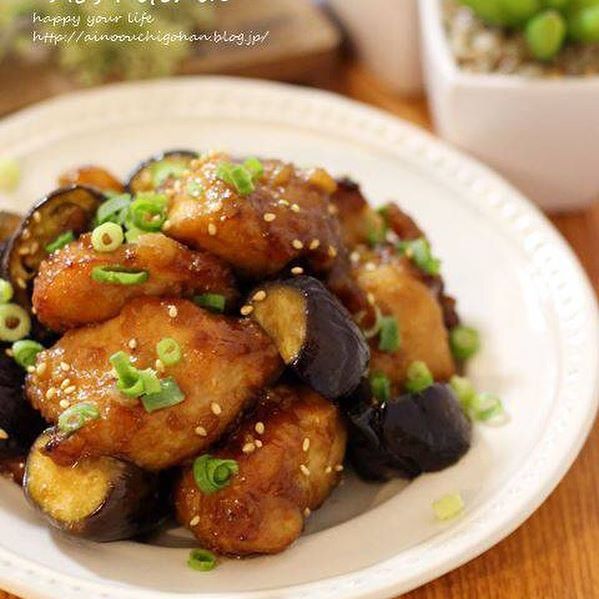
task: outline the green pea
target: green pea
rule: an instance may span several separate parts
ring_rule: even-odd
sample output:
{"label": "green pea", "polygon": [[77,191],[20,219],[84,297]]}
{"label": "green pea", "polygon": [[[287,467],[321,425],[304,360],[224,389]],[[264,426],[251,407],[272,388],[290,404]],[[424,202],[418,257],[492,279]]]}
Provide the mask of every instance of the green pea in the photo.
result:
{"label": "green pea", "polygon": [[545,61],[550,60],[561,50],[565,39],[567,27],[564,19],[560,13],[555,10],[550,9],[539,14],[528,22],[525,33],[528,45],[532,53],[537,59]]}
{"label": "green pea", "polygon": [[599,42],[599,5],[581,9],[575,12],[570,16],[568,24],[568,30],[571,38],[576,41],[584,43],[592,43]]}
{"label": "green pea", "polygon": [[538,13],[543,7],[541,0],[499,0],[499,6],[503,16],[503,21],[506,26],[515,27],[521,26]]}
{"label": "green pea", "polygon": [[476,15],[487,23],[491,25],[503,26],[504,24],[503,14],[499,5],[499,0],[462,0],[463,4],[470,7]]}

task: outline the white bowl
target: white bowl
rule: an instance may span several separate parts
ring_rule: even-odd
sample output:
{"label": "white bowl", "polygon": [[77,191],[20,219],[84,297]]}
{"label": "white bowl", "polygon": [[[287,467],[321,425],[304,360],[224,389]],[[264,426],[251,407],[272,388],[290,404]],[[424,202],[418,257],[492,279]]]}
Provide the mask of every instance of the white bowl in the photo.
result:
{"label": "white bowl", "polygon": [[420,0],[421,24],[426,78],[434,121],[440,136],[473,154],[498,170],[542,207],[551,210],[563,210],[581,207],[599,198],[599,78],[530,79],[521,76],[496,74],[472,74],[460,69],[454,61],[442,23],[441,4],[438,0]]}

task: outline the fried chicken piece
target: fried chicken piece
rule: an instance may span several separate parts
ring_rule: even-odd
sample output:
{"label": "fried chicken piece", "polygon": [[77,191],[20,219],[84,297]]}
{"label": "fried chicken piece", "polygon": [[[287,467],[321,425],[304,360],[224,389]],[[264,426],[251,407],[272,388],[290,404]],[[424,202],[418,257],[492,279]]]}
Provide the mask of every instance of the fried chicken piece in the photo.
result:
{"label": "fried chicken piece", "polygon": [[394,315],[399,327],[401,343],[399,349],[394,353],[385,353],[378,349],[378,336],[370,340],[371,355],[370,372],[383,372],[391,380],[394,392],[400,392],[405,381],[407,368],[414,361],[425,361],[435,380],[447,381],[455,372],[455,364],[449,345],[447,328],[444,323],[442,307],[438,300],[437,293],[428,286],[421,272],[406,258],[398,255],[391,249],[381,249],[376,252],[364,251],[361,259],[354,267],[354,274],[360,287],[367,293],[372,294],[372,299],[383,315]]}
{"label": "fried chicken piece", "polygon": [[[41,264],[35,281],[32,302],[40,322],[57,332],[87,324],[101,322],[117,315],[130,298],[141,296],[189,296],[206,292],[224,294],[229,301],[235,297],[234,279],[230,268],[215,256],[190,250],[177,242],[159,233],[141,235],[135,243],[126,243],[110,253],[101,253],[93,250],[90,233],[83,235],[79,240],[52,254]],[[130,285],[109,284],[92,280],[92,270],[100,266],[120,266],[137,271],[148,271],[149,277],[145,283]]]}
{"label": "fried chicken piece", "polygon": [[[68,465],[82,457],[108,455],[123,458],[149,470],[157,470],[169,467],[208,448],[252,402],[262,388],[278,376],[283,367],[276,347],[262,330],[252,322],[213,314],[198,307],[190,301],[179,299],[137,298],[128,303],[118,316],[104,323],[67,332],[53,347],[37,355],[36,372],[27,375],[26,394],[48,422],[55,423],[65,408],[83,401],[96,402],[101,417],[66,437],[59,435],[48,447],[48,453],[57,463]],[[133,357],[135,368],[157,367],[167,377],[173,377],[185,396],[184,402],[148,414],[140,402],[121,393],[116,386],[116,376],[109,361],[110,355],[122,350]],[[158,341],[168,337],[175,339],[183,351],[181,361],[171,366],[156,365]]]}
{"label": "fried chicken piece", "polygon": [[171,197],[168,213],[167,234],[193,247],[209,251],[223,258],[243,275],[258,278],[277,273],[293,260],[305,257],[316,272],[326,272],[331,268],[342,249],[338,222],[333,213],[335,208],[330,202],[330,194],[336,189],[336,183],[324,170],[302,171],[290,164],[275,160],[261,161],[265,172],[255,183],[255,190],[247,196],[239,195],[233,186],[217,178],[218,166],[232,160],[227,154],[211,154],[192,163],[189,174],[174,182],[167,192]]}
{"label": "fried chicken piece", "polygon": [[204,494],[196,484],[191,466],[186,468],[175,489],[176,514],[179,522],[190,529],[203,546],[224,554],[241,556],[245,555],[280,552],[298,538],[302,531],[307,514],[322,504],[339,481],[346,444],[346,428],[336,406],[309,389],[280,386],[266,394],[253,414],[245,419],[237,431],[212,456],[236,460],[239,469],[228,486],[211,494]]}
{"label": "fried chicken piece", "polygon": [[82,185],[94,187],[102,191],[112,191],[120,193],[124,192],[124,186],[117,178],[104,168],[92,165],[86,165],[63,172],[59,177],[58,181],[60,186],[78,185]]}

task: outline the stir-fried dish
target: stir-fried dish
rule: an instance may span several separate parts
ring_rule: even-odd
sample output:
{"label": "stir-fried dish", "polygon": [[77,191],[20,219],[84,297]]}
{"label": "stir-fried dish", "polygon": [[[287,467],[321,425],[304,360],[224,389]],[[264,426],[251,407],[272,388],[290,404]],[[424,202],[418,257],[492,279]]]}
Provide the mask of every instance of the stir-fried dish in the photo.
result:
{"label": "stir-fried dish", "polygon": [[310,514],[324,503],[350,466],[365,480],[383,482],[395,477],[411,478],[455,464],[470,448],[472,419],[489,419],[501,409],[497,398],[476,392],[460,371],[479,346],[477,331],[460,323],[454,300],[446,295],[439,262],[421,228],[393,203],[375,211],[352,180],[335,179],[322,168],[304,169],[276,159],[238,158],[226,154],[173,151],[147,160],[123,183],[103,168],[88,165],[60,175],[61,187],[40,201],[24,218],[0,213],[4,277],[0,282],[0,457],[4,469],[22,484],[28,501],[50,525],[72,535],[103,542],[132,538],[154,531],[172,515],[197,538],[199,548],[193,552],[188,565],[202,571],[214,567],[214,553],[236,556],[282,552],[299,537]]}

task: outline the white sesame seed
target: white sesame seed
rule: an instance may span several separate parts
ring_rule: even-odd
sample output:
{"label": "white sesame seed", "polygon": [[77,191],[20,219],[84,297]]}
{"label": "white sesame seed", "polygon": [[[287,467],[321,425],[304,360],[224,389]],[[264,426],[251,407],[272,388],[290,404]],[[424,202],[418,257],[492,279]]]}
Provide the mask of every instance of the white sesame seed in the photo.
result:
{"label": "white sesame seed", "polygon": [[26,281],[21,277],[16,278],[17,286],[21,288],[22,289],[26,289],[27,285]]}
{"label": "white sesame seed", "polygon": [[364,266],[365,270],[369,272],[376,270],[376,265],[372,262],[367,262]]}
{"label": "white sesame seed", "polygon": [[65,394],[71,394],[76,391],[76,387],[75,385],[71,385],[71,386],[65,388],[64,391]]}
{"label": "white sesame seed", "polygon": [[338,212],[338,208],[333,204],[329,204],[328,209],[329,214],[334,215],[336,215]]}
{"label": "white sesame seed", "polygon": [[23,256],[29,255],[30,251],[29,247],[25,246],[22,247],[18,249],[18,255]]}
{"label": "white sesame seed", "polygon": [[276,219],[276,215],[273,213],[268,212],[263,215],[263,218],[265,222],[272,222]]}
{"label": "white sesame seed", "polygon": [[332,468],[330,465],[326,467],[325,472],[327,474],[331,473],[332,472]]}
{"label": "white sesame seed", "polygon": [[32,305],[31,310],[32,314],[37,315],[37,310],[34,305],[33,307]]}
{"label": "white sesame seed", "polygon": [[70,365],[65,362],[61,362],[60,365],[61,370],[65,372],[68,372],[70,369]]}
{"label": "white sesame seed", "polygon": [[263,301],[266,297],[267,293],[263,290],[260,290],[256,292],[252,298],[252,301],[257,301],[255,302]]}
{"label": "white sesame seed", "polygon": [[70,406],[70,402],[66,399],[62,399],[61,401],[60,399],[59,405],[62,409],[66,409]]}
{"label": "white sesame seed", "polygon": [[36,370],[34,366],[32,365],[28,365],[26,369],[28,373],[33,374],[35,371]]}
{"label": "white sesame seed", "polygon": [[216,235],[217,231],[216,225],[213,223],[209,223],[208,228],[208,232],[210,236],[212,236]]}
{"label": "white sesame seed", "polygon": [[42,362],[36,366],[36,374],[38,375],[42,375],[46,372],[47,368],[47,364],[46,362]]}
{"label": "white sesame seed", "polygon": [[302,242],[298,239],[294,239],[292,242],[292,245],[294,249],[300,250],[304,247]]}
{"label": "white sesame seed", "polygon": [[39,211],[35,211],[32,216],[34,221],[37,223],[41,222],[42,218],[42,217]]}
{"label": "white sesame seed", "polygon": [[301,472],[306,476],[310,476],[310,472],[308,468],[305,464],[301,464],[300,467]]}
{"label": "white sesame seed", "polygon": [[374,296],[371,292],[367,293],[367,300],[370,305],[374,305],[376,301]]}
{"label": "white sesame seed", "polygon": [[178,310],[176,306],[174,305],[170,305],[168,308],[168,316],[171,318],[176,318],[178,314]]}
{"label": "white sesame seed", "polygon": [[300,212],[301,209],[299,205],[295,203],[291,205],[291,210],[296,213]]}
{"label": "white sesame seed", "polygon": [[62,382],[60,386],[63,390],[71,384],[71,382],[69,378],[65,378]]}
{"label": "white sesame seed", "polygon": [[254,442],[257,448],[261,448],[263,446],[263,442],[260,440],[258,439],[254,441]]}
{"label": "white sesame seed", "polygon": [[310,508],[306,507],[304,511],[304,517],[307,518],[311,515],[311,511]]}
{"label": "white sesame seed", "polygon": [[298,275],[303,274],[304,270],[302,267],[296,266],[291,269],[291,273],[295,275]]}
{"label": "white sesame seed", "polygon": [[256,447],[254,443],[250,442],[245,444],[242,448],[242,452],[245,454],[253,453],[255,451]]}
{"label": "white sesame seed", "polygon": [[29,239],[31,235],[31,231],[27,228],[25,228],[22,233],[21,235],[24,240],[28,240]]}
{"label": "white sesame seed", "polygon": [[14,355],[12,349],[8,348],[5,350],[5,354],[9,357],[13,357]]}
{"label": "white sesame seed", "polygon": [[261,434],[263,434],[265,431],[265,427],[264,423],[260,421],[256,423],[254,428],[255,428],[256,433]]}
{"label": "white sesame seed", "polygon": [[337,249],[334,246],[330,245],[329,245],[328,249],[328,253],[330,257],[336,257],[338,252],[337,253]]}
{"label": "white sesame seed", "polygon": [[156,359],[155,363],[155,367],[157,371],[163,373],[165,370],[165,366],[162,360],[160,359]]}
{"label": "white sesame seed", "polygon": [[137,347],[137,341],[135,338],[131,338],[128,343],[128,347],[133,350],[135,350]]}
{"label": "white sesame seed", "polygon": [[220,405],[218,403],[214,402],[212,402],[210,407],[213,414],[218,416],[219,415],[222,413],[222,409]]}
{"label": "white sesame seed", "polygon": [[33,241],[30,246],[30,250],[31,254],[35,254],[38,250],[39,248],[39,244],[37,241]]}
{"label": "white sesame seed", "polygon": [[0,428],[0,439],[5,440],[9,438],[9,436],[7,432],[2,428]]}
{"label": "white sesame seed", "polygon": [[254,309],[254,307],[250,305],[245,305],[241,308],[240,313],[244,316],[246,316],[252,313]]}
{"label": "white sesame seed", "polygon": [[168,219],[163,223],[162,228],[163,230],[167,230],[171,228],[172,224],[172,222]]}
{"label": "white sesame seed", "polygon": [[279,204],[285,206],[289,206],[289,202],[288,201],[284,199],[281,199],[277,201]]}
{"label": "white sesame seed", "polygon": [[200,522],[200,517],[197,515],[190,520],[189,525],[189,526],[194,527]]}
{"label": "white sesame seed", "polygon": [[344,466],[341,464],[339,464],[335,466],[334,469],[336,472],[342,472],[344,470]]}
{"label": "white sesame seed", "polygon": [[207,436],[207,432],[205,428],[202,426],[197,426],[195,429],[195,433],[200,436],[202,437],[206,437]]}
{"label": "white sesame seed", "polygon": [[46,399],[50,400],[56,395],[57,391],[54,387],[51,387],[47,390],[46,395]]}
{"label": "white sesame seed", "polygon": [[320,245],[320,240],[315,238],[310,243],[309,248],[310,250],[314,250],[318,248]]}
{"label": "white sesame seed", "polygon": [[303,451],[306,452],[309,450],[310,446],[310,440],[307,436],[306,438],[304,438],[302,446]]}

